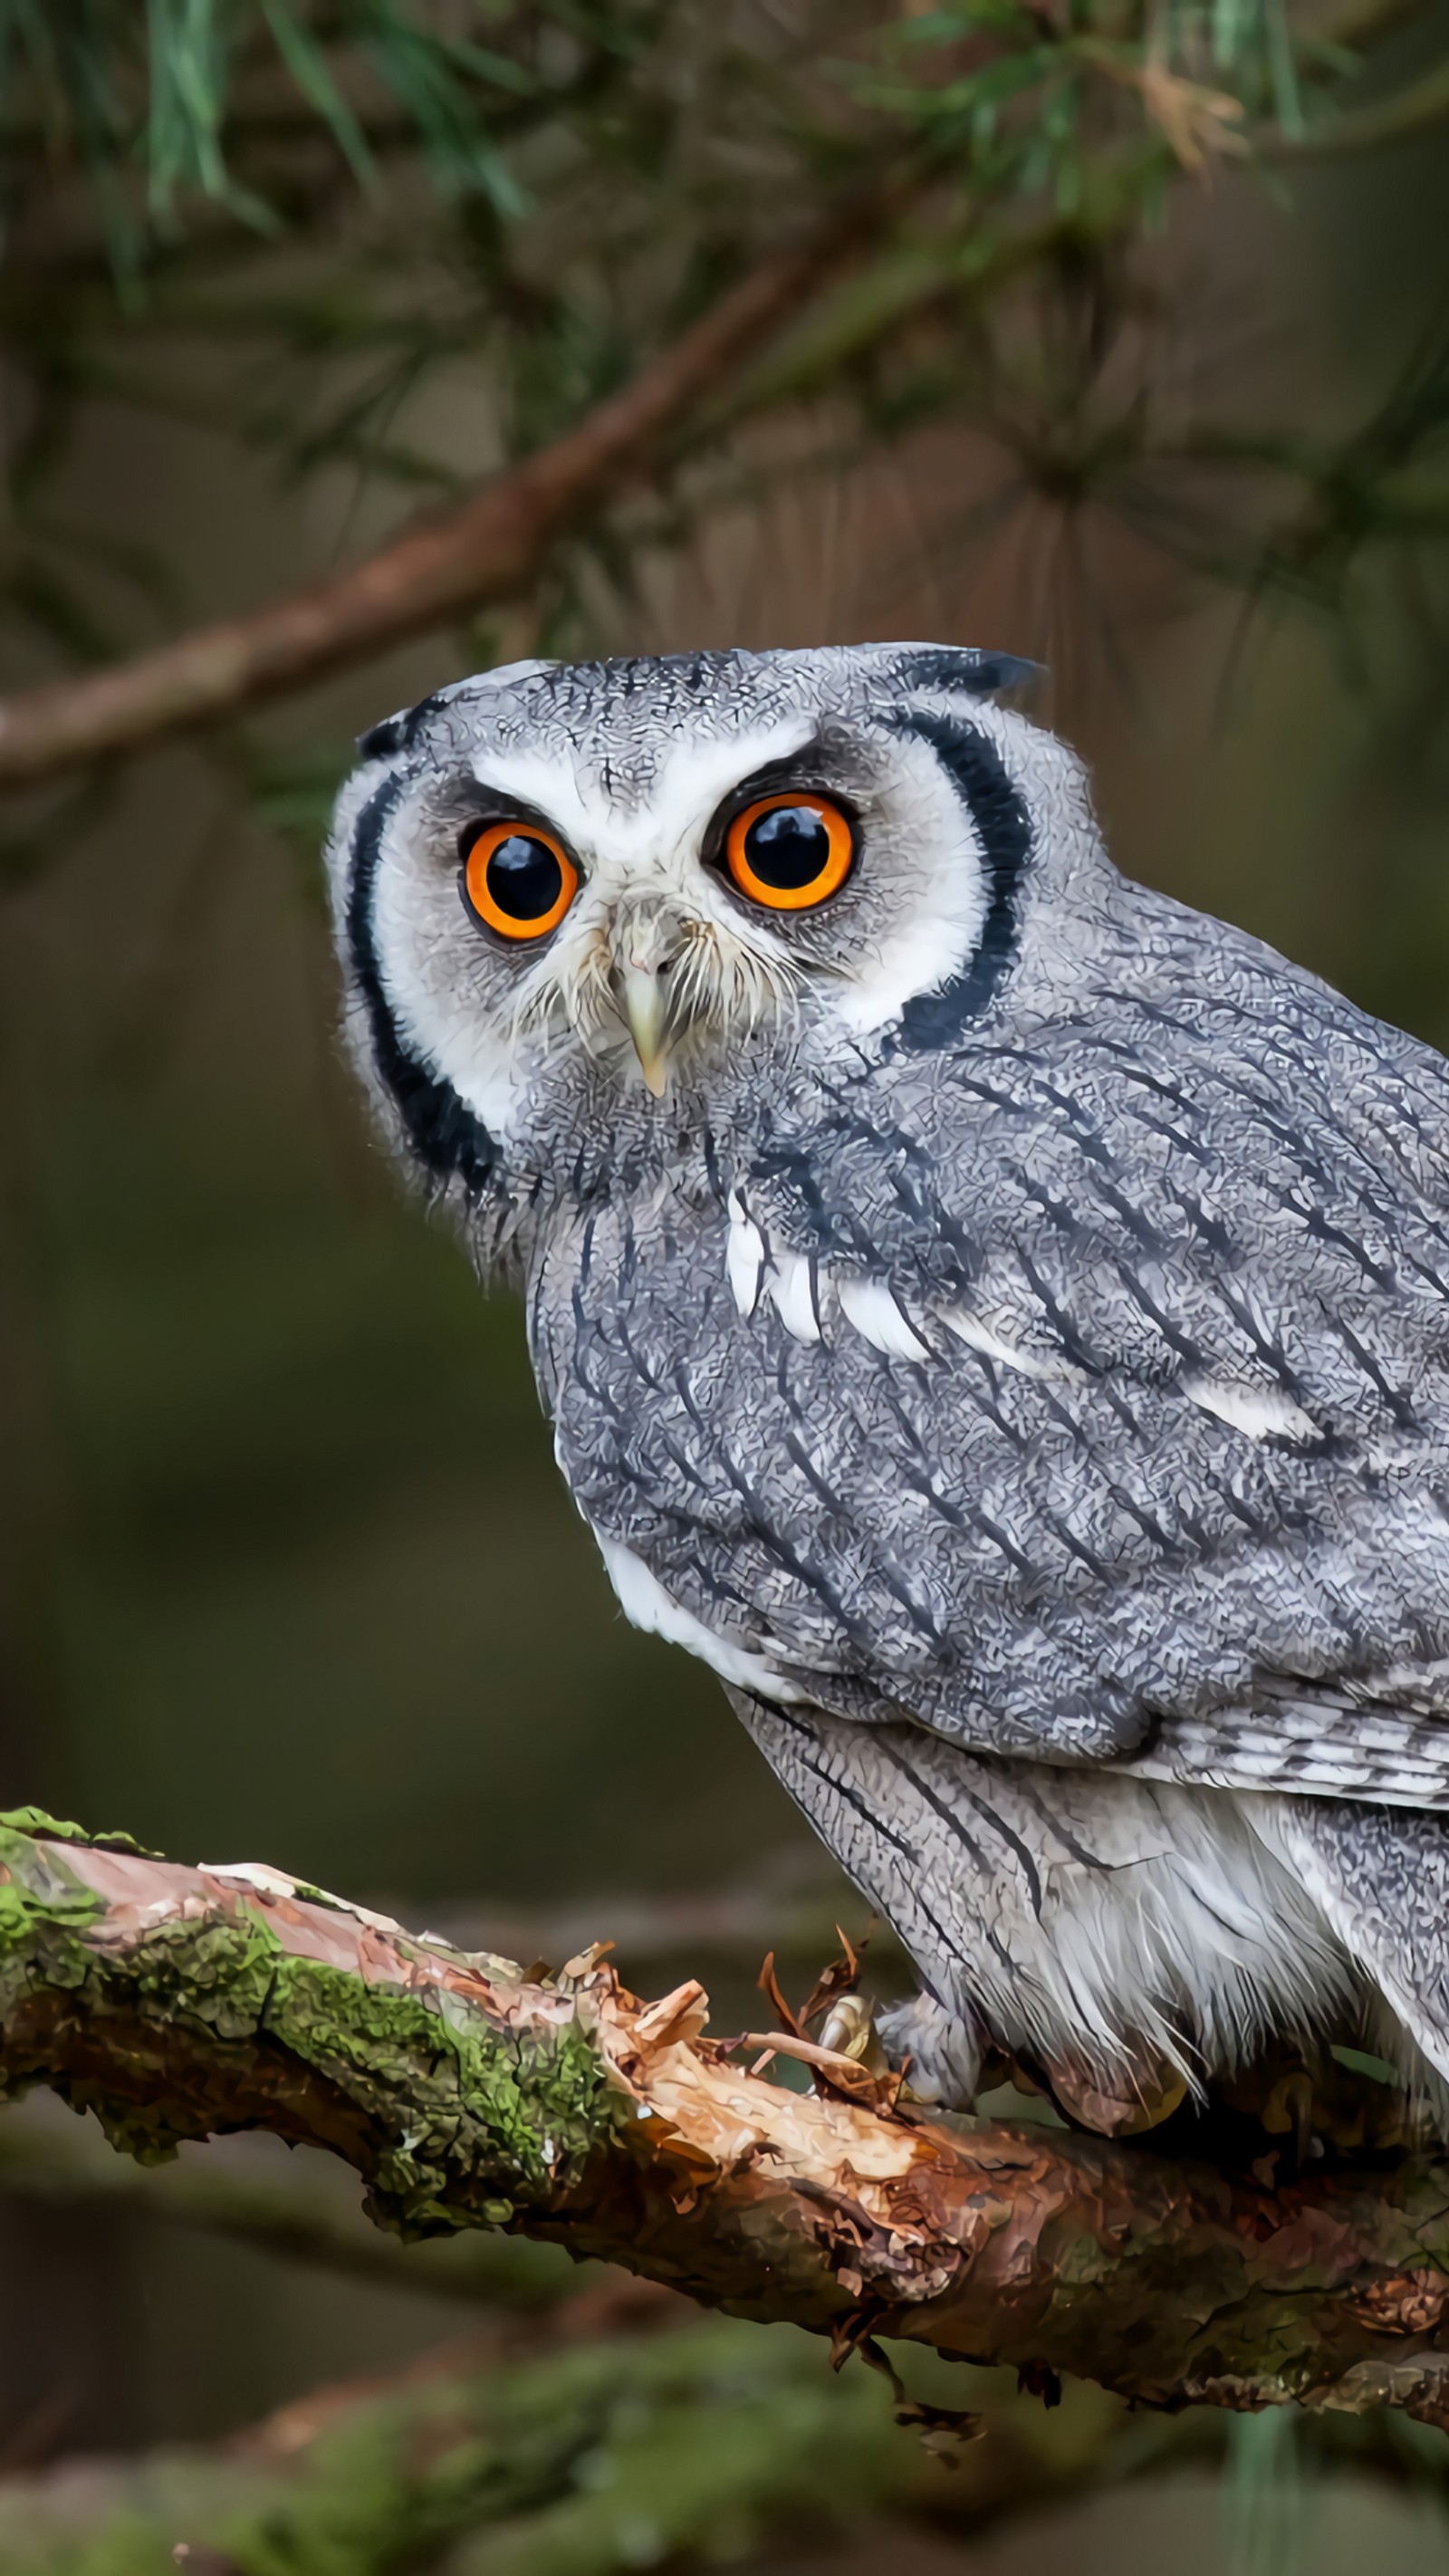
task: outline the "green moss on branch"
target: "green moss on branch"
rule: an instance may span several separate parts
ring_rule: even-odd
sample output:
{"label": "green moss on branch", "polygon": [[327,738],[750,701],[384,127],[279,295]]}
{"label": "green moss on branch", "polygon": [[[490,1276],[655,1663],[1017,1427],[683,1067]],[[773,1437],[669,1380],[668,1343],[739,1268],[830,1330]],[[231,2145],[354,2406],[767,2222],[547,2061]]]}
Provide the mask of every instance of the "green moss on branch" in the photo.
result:
{"label": "green moss on branch", "polygon": [[30,1818],[0,1820],[0,2087],[45,2084],[99,2115],[115,2141],[148,2158],[182,2140],[250,2126],[332,2148],[364,2177],[369,2215],[405,2236],[500,2225],[608,2259],[752,2318],[791,2320],[849,2345],[880,2332],[966,2358],[1077,2373],[1155,2405],[1202,2397],[1239,2408],[1286,2400],[1353,2409],[1387,2401],[1437,2422],[1449,2412],[1449,2170],[1435,2157],[1315,2164],[1279,2189],[1127,2144],[1025,2126],[932,2122],[838,2090],[808,2099],[745,2073],[702,2035],[704,1996],[694,1983],[645,2006],[591,1955],[541,1983],[493,1957],[450,1950],[265,1870],[207,1872],[51,1834]]}
{"label": "green moss on branch", "polygon": [[[145,2159],[170,2153],[179,2140],[257,2124],[336,2147],[366,2174],[375,2215],[405,2235],[509,2218],[515,2205],[549,2203],[612,2136],[625,2108],[581,2020],[568,2008],[542,2020],[494,2016],[435,1972],[411,1975],[428,1956],[419,1943],[368,1958],[368,1927],[339,1907],[332,1941],[285,1942],[265,1896],[242,1887],[203,1900],[172,1882],[197,1878],[139,1854],[125,1856],[137,1894],[108,1905],[109,1855],[83,1847],[100,1885],[86,1877],[78,1844],[38,1838],[0,1822],[0,2013],[7,2084],[45,2083],[98,2114],[115,2142]],[[328,1927],[330,1909],[283,1900],[291,1917],[310,1912]]]}

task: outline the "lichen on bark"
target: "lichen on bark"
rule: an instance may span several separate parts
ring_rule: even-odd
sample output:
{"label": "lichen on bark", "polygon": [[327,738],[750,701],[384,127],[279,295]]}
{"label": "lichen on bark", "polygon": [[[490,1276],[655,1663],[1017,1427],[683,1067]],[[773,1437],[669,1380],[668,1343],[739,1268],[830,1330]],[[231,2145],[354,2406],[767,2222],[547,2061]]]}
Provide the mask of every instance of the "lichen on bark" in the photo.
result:
{"label": "lichen on bark", "polygon": [[1285,2401],[1353,2409],[1387,2401],[1439,2423],[1449,2415],[1449,2171],[1437,2153],[1322,2157],[1270,2188],[1258,2174],[1038,2125],[932,2118],[820,2050],[813,2098],[765,2081],[704,2035],[707,1999],[694,1981],[644,2004],[593,1950],[553,1976],[527,1976],[508,1960],[454,1950],[264,1868],[196,1869],[78,1837],[28,1813],[0,1820],[0,2089],[45,2084],[100,2116],[115,2142],[153,2159],[183,2140],[250,2126],[333,2149],[363,2176],[370,2215],[404,2236],[499,2225],[611,2260],[745,2317],[788,2320],[830,2336],[841,2355],[881,2334],[1035,2375],[1069,2371],[1159,2407],[1204,2398],[1237,2408]]}
{"label": "lichen on bark", "polygon": [[[621,2102],[577,2012],[510,2025],[488,2015],[443,1972],[418,1977],[403,1945],[390,1962],[360,1917],[328,1901],[283,1899],[298,1931],[303,1907],[326,1928],[293,1947],[278,1935],[276,1901],[242,1883],[213,1904],[173,1892],[168,1866],[136,1851],[117,1857],[78,1840],[28,1832],[10,1818],[0,1823],[0,2010],[8,2085],[45,2082],[100,2118],[116,2144],[147,2160],[173,2152],[178,2142],[239,2125],[275,2125],[281,2134],[316,2136],[351,2157],[368,2182],[373,2215],[405,2235],[500,2220],[565,2186],[622,2114]],[[209,2060],[210,2083],[197,2085],[199,2054]]]}

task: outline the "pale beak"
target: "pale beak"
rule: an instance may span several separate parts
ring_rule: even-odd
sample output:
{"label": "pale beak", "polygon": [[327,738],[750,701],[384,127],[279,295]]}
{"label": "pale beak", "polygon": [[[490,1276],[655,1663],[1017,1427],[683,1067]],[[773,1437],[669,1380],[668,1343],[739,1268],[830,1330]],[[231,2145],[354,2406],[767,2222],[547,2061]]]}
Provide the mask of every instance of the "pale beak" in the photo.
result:
{"label": "pale beak", "polygon": [[655,1098],[663,1097],[670,1047],[663,979],[657,971],[630,964],[619,978],[620,1006],[640,1064],[646,1086]]}

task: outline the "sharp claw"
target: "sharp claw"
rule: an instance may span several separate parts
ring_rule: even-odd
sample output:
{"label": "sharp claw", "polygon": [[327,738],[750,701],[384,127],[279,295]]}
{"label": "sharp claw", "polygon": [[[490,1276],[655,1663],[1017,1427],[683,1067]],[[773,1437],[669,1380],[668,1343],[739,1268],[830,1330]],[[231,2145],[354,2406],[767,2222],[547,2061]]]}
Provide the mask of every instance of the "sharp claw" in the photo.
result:
{"label": "sharp claw", "polygon": [[857,1994],[847,1992],[832,2004],[818,2033],[819,2044],[853,2060],[872,2076],[885,2077],[892,2071],[876,2030],[873,2005]]}

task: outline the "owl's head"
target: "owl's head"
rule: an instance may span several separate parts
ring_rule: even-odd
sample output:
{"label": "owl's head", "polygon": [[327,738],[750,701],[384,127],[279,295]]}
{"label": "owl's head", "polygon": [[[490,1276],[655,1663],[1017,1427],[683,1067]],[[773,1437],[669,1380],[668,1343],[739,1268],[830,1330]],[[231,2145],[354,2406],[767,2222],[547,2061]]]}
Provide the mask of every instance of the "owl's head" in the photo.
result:
{"label": "owl's head", "polygon": [[1099,851],[1076,762],[1053,738],[993,701],[1032,668],[1002,657],[925,644],[764,653],[708,653],[569,666],[524,662],[459,683],[373,728],[339,802],[329,856],[352,1036],[402,1144],[438,1183],[476,1191],[510,1145],[533,1160],[566,1096],[633,1121],[668,1117],[695,1089],[853,1048],[938,1043],[990,1008],[1020,955],[1022,922],[1047,873],[1056,881]]}

